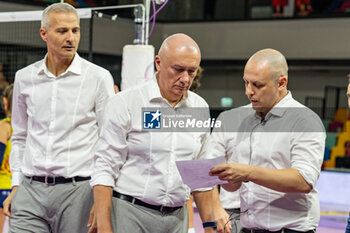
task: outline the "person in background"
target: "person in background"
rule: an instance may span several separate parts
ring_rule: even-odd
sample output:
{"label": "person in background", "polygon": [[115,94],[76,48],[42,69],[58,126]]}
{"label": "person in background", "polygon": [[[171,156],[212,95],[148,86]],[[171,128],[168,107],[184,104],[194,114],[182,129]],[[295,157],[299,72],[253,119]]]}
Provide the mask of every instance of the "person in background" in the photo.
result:
{"label": "person in background", "polygon": [[271,4],[273,8],[275,17],[283,17],[284,7],[288,5],[288,0],[272,0],[271,3]]}
{"label": "person in background", "polygon": [[[195,233],[195,230],[193,222],[194,220],[193,218],[194,214],[193,197],[191,193],[190,198],[190,200],[186,202],[187,210],[188,210],[189,222],[189,226],[188,233]],[[200,86],[201,85],[200,80],[203,72],[203,68],[200,66],[199,65],[196,76],[194,77],[193,81],[189,90],[195,93],[197,93]]]}
{"label": "person in background", "polygon": [[204,71],[202,67],[200,66],[199,65],[197,73],[193,80],[193,81],[189,90],[195,93],[197,93],[200,86],[201,86],[201,82],[200,82],[202,75],[203,71]]}
{"label": "person in background", "polygon": [[1,163],[0,172],[0,232],[3,228],[4,223],[5,219],[5,216],[3,212],[3,202],[11,192],[11,180],[12,176],[9,164],[9,159],[11,148],[11,142],[10,138],[12,133],[11,121],[12,101],[13,89],[13,85],[9,85],[5,89],[3,93],[2,102],[3,108],[6,114],[6,118],[0,122],[0,165]]}
{"label": "person in background", "polygon": [[12,191],[4,203],[4,213],[10,217],[10,233],[16,233],[24,232],[81,233],[96,230],[94,223],[93,210],[93,194],[89,184],[90,176],[93,170],[93,160],[105,104],[109,98],[114,95],[112,75],[108,71],[80,57],[77,52],[80,39],[80,26],[78,14],[75,8],[66,3],[57,3],[49,6],[43,11],[40,32],[41,37],[47,46],[47,54],[43,59],[16,72],[13,95],[13,108],[11,121],[13,130],[11,141],[12,147],[10,158],[10,165],[12,173]]}
{"label": "person in background", "polygon": [[3,92],[4,90],[9,84],[7,81],[3,71],[4,68],[3,63],[0,62],[0,91]]}
{"label": "person in background", "polygon": [[[214,128],[209,138],[205,143],[202,150],[203,157],[216,157],[225,156],[226,163],[233,162],[237,153],[235,142],[240,135],[239,128],[239,121],[248,113],[249,105],[225,111],[221,113],[216,120],[221,122],[221,127],[217,128]],[[213,206],[215,218],[217,225],[217,233],[241,233],[240,213],[241,215],[240,206],[240,202],[239,191],[230,192],[221,187],[220,192],[218,187],[213,190]]]}
{"label": "person in background", "polygon": [[313,8],[312,8],[310,0],[296,0],[295,4],[296,6],[296,11],[297,16],[306,16],[313,12]]}
{"label": "person in background", "polygon": [[114,84],[114,89],[116,95],[119,91],[120,92],[118,85]]}
{"label": "person in background", "polygon": [[[240,202],[239,191],[229,192],[222,188],[221,188],[219,193],[218,187],[214,189],[213,195],[214,209],[215,219],[217,223],[217,233],[240,233],[241,229],[240,218]],[[225,132],[224,125],[218,130],[214,129],[209,139],[205,144],[203,151],[203,153],[207,153],[211,156],[216,157],[220,156],[225,155],[226,162],[229,162],[231,158],[235,156],[235,146],[234,142],[237,136],[237,132],[231,132],[233,130],[226,130],[230,132]],[[224,124],[228,122],[231,124],[233,119],[225,119],[226,116],[231,116],[236,109],[232,109],[234,110],[225,111],[220,114],[217,120],[223,122]]]}
{"label": "person in background", "polygon": [[[233,193],[227,191],[222,188],[219,195],[217,186],[213,192],[213,194],[215,219],[217,223],[217,232],[220,233],[228,232],[235,233],[239,233],[241,228],[239,214],[240,216],[240,209],[239,196],[238,191]],[[207,142],[206,142],[202,153],[207,153],[206,157],[207,156],[211,157],[212,156],[228,155],[233,152],[230,148],[232,145],[228,143],[231,139],[228,137],[222,142],[220,141],[222,137],[216,137],[219,133],[214,131]],[[191,194],[190,199],[186,204],[189,214],[189,229],[188,233],[194,233],[195,229],[193,227],[193,198]],[[190,90],[196,93],[201,84],[200,81],[203,72],[203,68],[199,66],[197,74],[193,80]]]}
{"label": "person in background", "polygon": [[[3,92],[5,89],[9,84],[7,81],[3,71],[4,69],[3,63],[0,62],[0,96],[2,96]],[[0,100],[0,118],[2,118],[6,117],[6,114],[4,109],[3,108],[2,100]]]}

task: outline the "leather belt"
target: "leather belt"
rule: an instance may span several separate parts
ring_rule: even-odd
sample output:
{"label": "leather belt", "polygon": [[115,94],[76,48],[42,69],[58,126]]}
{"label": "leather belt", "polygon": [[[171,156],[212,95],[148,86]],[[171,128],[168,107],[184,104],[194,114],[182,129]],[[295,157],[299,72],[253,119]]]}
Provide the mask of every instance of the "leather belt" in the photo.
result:
{"label": "leather belt", "polygon": [[131,196],[122,194],[118,192],[114,191],[113,192],[113,196],[122,200],[128,201],[129,202],[133,204],[135,204],[148,208],[162,212],[162,213],[167,212],[167,213],[172,212],[179,209],[183,207],[183,206],[174,207],[170,207],[158,205],[152,205],[144,202]]}
{"label": "leather belt", "polygon": [[226,209],[224,210],[236,213],[240,213],[241,211],[241,209],[239,208],[232,208],[230,209]]}
{"label": "leather belt", "polygon": [[32,179],[32,180],[44,183],[48,185],[62,184],[66,183],[70,183],[74,181],[77,182],[82,181],[89,180],[92,178],[90,177],[83,177],[77,176],[70,178],[61,177],[43,176],[36,176],[28,177],[27,175],[27,178]]}
{"label": "leather belt", "polygon": [[290,229],[285,229],[287,228],[280,230],[276,231],[272,231],[260,229],[250,229],[244,228],[243,227],[242,232],[247,233],[312,233],[316,232],[313,230],[305,231],[306,232],[302,231],[298,231]]}

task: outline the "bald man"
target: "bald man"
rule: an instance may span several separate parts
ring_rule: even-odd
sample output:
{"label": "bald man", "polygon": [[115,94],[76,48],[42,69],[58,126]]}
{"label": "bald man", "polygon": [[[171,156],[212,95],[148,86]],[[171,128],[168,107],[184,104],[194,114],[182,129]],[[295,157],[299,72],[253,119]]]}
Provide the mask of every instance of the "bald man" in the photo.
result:
{"label": "bald man", "polygon": [[244,71],[245,92],[251,103],[248,107],[223,113],[221,117],[226,124],[230,121],[237,125],[229,130],[236,132],[230,139],[232,150],[230,160],[235,162],[214,167],[210,174],[230,182],[221,186],[228,191],[240,190],[242,232],[282,232],[286,233],[305,232],[315,232],[320,216],[318,194],[315,187],[319,176],[322,162],[325,142],[325,135],[321,120],[316,114],[292,98],[291,92],[287,90],[288,76],[288,67],[284,56],[278,51],[271,49],[264,49],[254,54],[247,62]]}
{"label": "bald man", "polygon": [[[98,232],[110,232],[177,233],[187,232],[188,226],[188,217],[185,202],[189,200],[190,190],[183,182],[177,170],[175,161],[196,159],[204,141],[208,137],[208,132],[160,132],[156,129],[152,131],[143,130],[144,113],[142,108],[149,107],[173,110],[175,112],[194,107],[202,107],[209,113],[208,104],[196,94],[188,90],[197,72],[201,58],[200,49],[193,39],[183,34],[176,34],[167,38],[163,43],[155,60],[157,70],[154,79],[132,89],[120,92],[107,104],[101,133],[95,160],[95,170],[90,183],[94,190],[95,209],[97,216]],[[203,222],[207,222],[204,232],[214,232],[211,200],[212,194],[210,190],[192,192],[200,212]],[[154,113],[152,121],[160,116]]]}

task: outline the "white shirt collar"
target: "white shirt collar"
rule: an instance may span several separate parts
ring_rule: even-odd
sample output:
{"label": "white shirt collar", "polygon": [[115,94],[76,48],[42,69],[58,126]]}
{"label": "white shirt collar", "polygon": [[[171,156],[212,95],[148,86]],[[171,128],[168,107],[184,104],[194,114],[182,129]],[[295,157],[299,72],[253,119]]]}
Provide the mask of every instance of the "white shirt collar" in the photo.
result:
{"label": "white shirt collar", "polygon": [[[293,101],[292,95],[290,91],[288,91],[288,94],[284,97],[268,112],[264,118],[264,119],[268,119],[273,115],[277,117],[282,117],[285,112],[289,106],[289,103],[292,99]],[[260,120],[262,119],[262,117],[256,113],[256,117]]]}
{"label": "white shirt collar", "polygon": [[[78,54],[76,52],[72,62],[65,72],[59,75],[58,77],[61,77],[69,73],[80,75],[82,73],[82,69],[81,65],[82,59]],[[48,69],[46,63],[47,58],[48,54],[46,54],[40,65],[38,70],[38,74],[44,73],[45,74],[49,77],[52,78],[56,78]]]}

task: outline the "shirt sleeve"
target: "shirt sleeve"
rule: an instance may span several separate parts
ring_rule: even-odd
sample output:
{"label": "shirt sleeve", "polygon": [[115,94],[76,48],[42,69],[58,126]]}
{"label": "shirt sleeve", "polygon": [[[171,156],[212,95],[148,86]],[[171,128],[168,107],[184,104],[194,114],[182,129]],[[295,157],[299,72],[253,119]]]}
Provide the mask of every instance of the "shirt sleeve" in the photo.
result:
{"label": "shirt sleeve", "polygon": [[309,117],[306,119],[304,119],[298,122],[297,126],[294,130],[292,138],[291,147],[291,167],[297,169],[303,177],[307,183],[315,187],[320,174],[321,164],[322,166],[325,143],[325,134],[324,129],[320,120],[316,118]]}
{"label": "shirt sleeve", "polygon": [[[219,157],[225,155],[226,155],[225,137],[224,136],[223,130],[215,130],[215,128],[209,137],[209,134],[203,145],[199,155],[198,158],[203,159],[209,159]],[[203,188],[192,190],[195,191],[207,191],[212,189],[215,187],[209,187],[207,188]],[[217,119],[218,120],[222,120],[222,115],[221,113]]]}
{"label": "shirt sleeve", "polygon": [[220,127],[214,128],[211,134],[208,139],[205,143],[201,152],[201,157],[206,158],[214,158],[222,156],[225,156],[226,162],[232,161],[237,161],[235,151],[236,143],[235,143],[237,132],[232,131],[227,128],[227,124],[232,123],[228,118],[228,114],[226,112],[222,112],[215,121],[219,122]]}
{"label": "shirt sleeve", "polygon": [[10,166],[12,174],[12,187],[20,185],[24,177],[22,173],[21,168],[23,164],[23,159],[26,142],[27,132],[27,123],[28,119],[27,110],[27,106],[24,98],[21,94],[21,90],[20,79],[18,73],[16,74],[14,85],[13,97],[12,106],[12,116],[11,123],[13,130],[11,141]]}
{"label": "shirt sleeve", "polygon": [[101,78],[99,83],[98,84],[97,96],[95,105],[96,107],[96,113],[97,121],[99,128],[99,133],[101,129],[101,127],[100,127],[103,116],[104,109],[107,102],[114,94],[115,96],[114,87],[114,83],[113,78],[110,72],[106,72],[106,75],[102,78]]}
{"label": "shirt sleeve", "polygon": [[101,130],[99,139],[97,145],[97,150],[94,157],[94,161],[95,165],[91,181],[90,183],[91,187],[98,185],[115,187],[115,181],[119,175],[120,169],[123,165],[125,163],[128,151],[127,139],[127,135],[131,125],[131,118],[126,103],[119,93],[109,100],[105,108],[104,115],[101,125]]}

